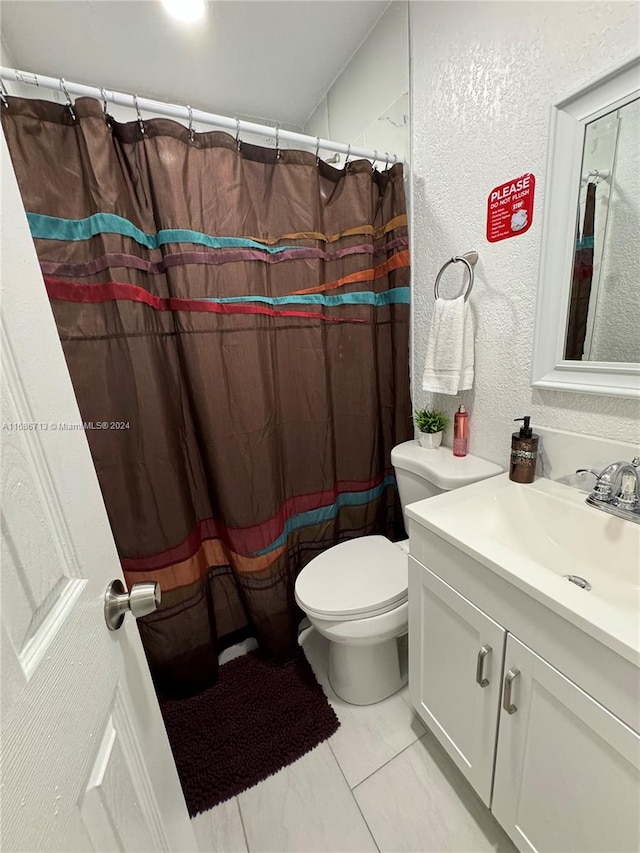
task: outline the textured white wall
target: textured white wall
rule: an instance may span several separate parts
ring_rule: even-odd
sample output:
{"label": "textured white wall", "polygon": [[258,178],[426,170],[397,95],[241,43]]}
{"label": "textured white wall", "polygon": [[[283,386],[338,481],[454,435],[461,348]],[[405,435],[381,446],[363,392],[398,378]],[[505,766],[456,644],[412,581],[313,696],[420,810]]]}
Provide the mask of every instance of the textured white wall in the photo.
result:
{"label": "textured white wall", "polygon": [[[631,441],[639,440],[639,405],[631,400],[530,388],[530,369],[544,200],[550,105],[557,95],[569,93],[638,50],[639,5],[627,2],[410,2],[412,76],[412,172],[414,319],[413,375],[414,407],[432,403],[453,413],[461,401],[470,409],[471,452],[503,465],[507,463],[514,417],[531,414],[535,424]],[[439,268],[448,257],[473,249],[480,253],[472,302],[477,323],[475,388],[455,398],[430,395],[419,390],[433,303],[433,283]],[[490,245],[485,236],[487,195],[494,186],[529,171],[535,174],[537,183],[533,225],[526,234]],[[453,294],[462,273],[452,267],[445,291]]]}
{"label": "textured white wall", "polygon": [[408,0],[395,0],[389,7],[305,124],[304,132],[365,148],[378,150],[383,159],[385,151],[396,154],[400,160],[409,158],[409,83]]}
{"label": "textured white wall", "polygon": [[[593,341],[590,356],[592,360],[613,361],[640,361],[640,107],[640,99],[619,110],[620,121],[617,144],[617,151],[600,274],[600,283],[595,310]],[[596,241],[603,236],[596,229]]]}

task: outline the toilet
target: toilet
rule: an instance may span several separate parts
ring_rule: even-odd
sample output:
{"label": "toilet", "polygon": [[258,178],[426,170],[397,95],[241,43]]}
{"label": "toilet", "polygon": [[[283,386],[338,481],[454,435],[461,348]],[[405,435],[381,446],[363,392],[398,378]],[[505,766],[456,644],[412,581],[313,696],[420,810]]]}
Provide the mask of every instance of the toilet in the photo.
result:
{"label": "toilet", "polygon": [[[329,681],[336,694],[346,702],[357,705],[373,704],[398,691],[407,681],[406,662],[399,650],[399,642],[408,632],[408,541],[393,543],[384,536],[374,535],[356,538],[331,547],[311,561],[300,573],[295,584],[296,601],[317,631],[329,640]],[[407,441],[393,448],[391,456],[403,509],[411,503],[500,474],[502,470],[499,466],[474,456],[454,457],[451,448],[424,449],[415,441]]]}

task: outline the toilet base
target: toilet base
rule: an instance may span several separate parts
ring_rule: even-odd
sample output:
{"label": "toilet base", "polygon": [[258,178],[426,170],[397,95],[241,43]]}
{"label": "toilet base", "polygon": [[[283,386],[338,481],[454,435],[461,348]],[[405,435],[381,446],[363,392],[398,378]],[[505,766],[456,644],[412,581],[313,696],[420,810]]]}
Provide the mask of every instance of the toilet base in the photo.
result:
{"label": "toilet base", "polygon": [[401,689],[407,682],[406,667],[401,665],[398,637],[376,644],[358,645],[330,642],[329,655],[329,681],[334,692],[347,703],[358,705],[368,705],[381,701]]}

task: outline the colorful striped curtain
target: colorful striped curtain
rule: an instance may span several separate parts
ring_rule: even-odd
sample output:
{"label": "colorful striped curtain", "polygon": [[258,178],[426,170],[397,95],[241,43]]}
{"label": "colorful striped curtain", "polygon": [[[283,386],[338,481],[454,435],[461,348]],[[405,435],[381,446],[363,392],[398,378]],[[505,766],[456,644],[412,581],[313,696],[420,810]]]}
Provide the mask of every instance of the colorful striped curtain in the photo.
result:
{"label": "colorful striped curtain", "polygon": [[412,435],[409,393],[409,255],[402,164],[380,174],[363,160],[337,171],[308,153],[240,146],[225,132],[190,135],[187,128],[165,118],[125,124],[106,120],[97,100],[77,99],[74,118],[64,105],[12,97],[1,118],[127,582],[160,581],[162,608],[138,623],[157,687],[163,692],[189,692],[206,686],[216,677],[218,651],[251,634],[268,655],[286,655],[294,649],[300,614],[294,599],[294,579],[305,564],[325,548],[353,537],[381,532],[393,539],[402,535],[402,519],[390,457],[391,447]]}
{"label": "colorful striped curtain", "polygon": [[596,184],[590,181],[587,186],[585,209],[582,236],[579,231],[579,220],[577,225],[576,244],[572,277],[572,284],[569,305],[565,351],[565,360],[583,360],[593,274],[594,250],[594,234],[596,195]]}

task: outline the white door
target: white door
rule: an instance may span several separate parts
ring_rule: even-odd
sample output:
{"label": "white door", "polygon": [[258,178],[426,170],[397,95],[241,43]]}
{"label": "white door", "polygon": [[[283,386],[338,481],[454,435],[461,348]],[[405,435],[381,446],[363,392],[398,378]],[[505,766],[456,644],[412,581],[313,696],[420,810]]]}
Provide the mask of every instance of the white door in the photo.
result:
{"label": "white door", "polygon": [[447,584],[411,557],[409,561],[409,689],[412,703],[426,724],[486,804],[490,806],[494,760],[505,630]]}
{"label": "white door", "polygon": [[505,678],[511,677],[511,689],[505,700],[511,713],[502,708],[492,811],[520,850],[542,853],[576,851],[583,853],[631,853],[640,850],[640,772],[640,736],[518,640],[508,635],[505,662]]}
{"label": "white door", "polygon": [[103,617],[103,599],[108,583],[122,574],[84,432],[59,427],[63,424],[79,425],[80,417],[43,283],[6,144],[2,136],[1,252],[2,412],[1,442],[2,514],[2,659],[1,733],[2,813],[0,848],[4,851],[189,851],[197,848],[137,628],[130,614],[119,632],[109,632]]}

